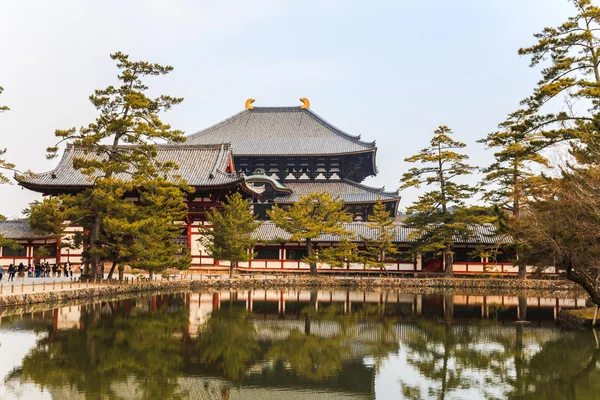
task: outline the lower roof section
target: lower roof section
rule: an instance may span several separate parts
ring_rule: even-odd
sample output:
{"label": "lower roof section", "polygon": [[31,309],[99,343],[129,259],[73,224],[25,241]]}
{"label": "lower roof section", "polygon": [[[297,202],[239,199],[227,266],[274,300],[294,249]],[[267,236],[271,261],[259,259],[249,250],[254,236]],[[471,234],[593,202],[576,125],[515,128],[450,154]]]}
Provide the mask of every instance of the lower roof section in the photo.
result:
{"label": "lower roof section", "polygon": [[[217,144],[215,145],[156,145],[157,161],[162,162],[174,162],[179,168],[172,172],[173,177],[180,176],[187,181],[188,185],[199,188],[231,187],[243,183],[243,177],[231,172],[232,160],[231,150],[229,144]],[[94,160],[102,160],[107,158],[108,154],[97,154],[93,152],[88,152],[82,147],[68,145],[58,165],[51,171],[43,173],[25,174],[14,176],[20,185],[32,190],[44,193],[51,193],[55,191],[77,191],[93,186],[95,175],[91,177],[74,168],[73,163],[75,159]],[[119,179],[128,180],[132,176],[128,173],[116,174]],[[121,146],[125,151],[133,146]]]}
{"label": "lower roof section", "polygon": [[[455,243],[460,244],[492,244],[513,242],[508,236],[496,234],[496,227],[492,224],[483,224],[471,226],[471,236],[466,240],[462,238],[456,238]],[[264,221],[254,233],[254,238],[266,242],[289,241],[291,235],[286,231],[276,226],[273,222]],[[373,240],[377,237],[378,231],[367,222],[353,222],[344,224],[345,228],[354,233],[355,237],[353,241]],[[393,239],[393,243],[414,243],[416,239],[409,237],[413,230],[400,222],[394,223],[395,235]],[[341,237],[337,235],[323,235],[314,241],[316,242],[336,243],[340,241]]]}
{"label": "lower roof section", "polygon": [[34,233],[26,219],[20,220],[12,220],[0,221],[0,236],[4,237],[4,238],[17,240],[20,239],[26,240],[27,239],[44,239],[50,236],[38,235]]}
{"label": "lower roof section", "polygon": [[326,192],[335,195],[339,195],[345,203],[371,203],[379,200],[384,201],[393,201],[400,202],[399,192],[387,192],[382,188],[375,188],[358,183],[346,179],[335,181],[293,182],[284,182],[286,188],[291,189],[292,193],[274,199],[275,203],[296,203],[302,195],[318,192]]}

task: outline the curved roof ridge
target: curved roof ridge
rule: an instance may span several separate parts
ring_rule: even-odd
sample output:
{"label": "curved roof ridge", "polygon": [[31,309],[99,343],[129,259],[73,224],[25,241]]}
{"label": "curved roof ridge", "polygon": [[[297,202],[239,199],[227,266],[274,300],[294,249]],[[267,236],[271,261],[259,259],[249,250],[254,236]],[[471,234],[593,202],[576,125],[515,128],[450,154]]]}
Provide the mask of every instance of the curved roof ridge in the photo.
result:
{"label": "curved roof ridge", "polygon": [[219,149],[222,147],[226,151],[231,149],[231,142],[224,142],[223,143],[205,144],[189,144],[181,143],[171,144],[167,143],[161,144],[155,144],[155,147],[161,149],[170,149],[183,150],[206,149]]}
{"label": "curved roof ridge", "polygon": [[13,176],[17,182],[23,182],[19,179],[25,179],[33,177],[45,175],[50,174],[56,172],[61,165],[70,157],[71,157],[77,147],[72,144],[68,142],[63,154],[56,166],[52,169],[47,171],[35,173],[31,172],[27,173],[19,173],[15,172]]}
{"label": "curved roof ridge", "polygon": [[224,148],[225,147],[221,144],[218,150],[218,153],[215,159],[213,167],[211,170],[209,174],[209,179],[213,179],[216,171],[217,171],[224,153],[225,153]]}
{"label": "curved roof ridge", "polygon": [[380,188],[370,186],[360,183],[347,179],[342,179],[342,182],[344,182],[359,188],[375,193],[390,196],[398,196],[399,194],[399,188],[397,191],[393,192],[386,192],[385,190],[385,186],[384,186]]}
{"label": "curved roof ridge", "polygon": [[233,115],[214,124],[206,128],[184,137],[186,138],[186,142],[199,136],[205,133],[223,126],[226,125],[241,116],[248,113],[251,110],[245,109]]}
{"label": "curved roof ridge", "polygon": [[300,106],[255,106],[257,107],[252,107],[254,108],[248,111],[253,112],[270,111],[289,112],[294,112],[292,111],[300,112],[304,110],[305,109],[300,108]]}
{"label": "curved roof ridge", "polygon": [[332,124],[326,120],[310,109],[300,109],[305,111],[320,123],[326,127],[331,129],[335,133],[344,138],[355,142],[369,148],[375,148],[375,141],[371,142],[366,142],[361,140],[361,135],[351,135]]}
{"label": "curved roof ridge", "polygon": [[376,153],[375,141],[367,142],[362,140],[360,135],[354,136],[340,129],[309,109],[305,109],[298,106],[290,107],[279,107],[255,107],[251,109],[246,109],[207,128],[198,131],[185,137],[186,144],[201,143],[216,143],[228,141],[234,146],[236,155],[263,155],[267,154],[288,155],[310,155],[353,154],[361,152]]}

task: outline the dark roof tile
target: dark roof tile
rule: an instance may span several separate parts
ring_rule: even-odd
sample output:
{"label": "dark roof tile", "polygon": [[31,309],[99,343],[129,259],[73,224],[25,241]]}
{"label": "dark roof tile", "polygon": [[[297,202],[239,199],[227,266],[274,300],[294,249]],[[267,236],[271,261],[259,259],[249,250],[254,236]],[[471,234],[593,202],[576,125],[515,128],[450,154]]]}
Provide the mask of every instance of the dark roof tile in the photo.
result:
{"label": "dark roof tile", "polygon": [[10,239],[29,239],[44,238],[48,236],[35,234],[31,229],[27,220],[7,220],[5,221],[0,221],[0,236]]}
{"label": "dark roof tile", "polygon": [[291,194],[281,197],[274,198],[275,203],[288,203],[297,202],[300,196],[316,192],[325,192],[340,196],[345,203],[376,202],[380,197],[382,201],[396,200],[400,201],[399,192],[387,192],[382,188],[375,188],[348,180],[342,180],[338,181],[304,182],[285,182],[284,185],[293,191]]}
{"label": "dark roof tile", "polygon": [[298,107],[256,107],[251,110],[245,110],[204,130],[198,132],[187,137],[187,144],[206,144],[227,142],[231,143],[235,156],[246,155],[324,155],[374,151],[376,142],[365,142],[360,140],[360,136],[352,136],[330,124],[311,110]]}
{"label": "dark roof tile", "polygon": [[[467,240],[457,238],[456,243],[465,244],[495,244],[501,242],[512,242],[509,237],[496,234],[495,227],[491,224],[485,224],[481,225],[474,225],[472,228],[472,236]],[[254,238],[264,241],[287,240],[292,236],[289,233],[278,227],[272,222],[267,221],[262,223],[254,233]],[[374,239],[377,234],[376,229],[370,227],[368,223],[362,222],[354,222],[345,224],[345,228],[353,232],[357,238],[363,237],[369,239]],[[395,222],[395,236],[392,242],[399,243],[413,243],[414,241],[410,236],[412,229],[405,226],[404,224]],[[338,242],[341,237],[334,235],[324,235],[315,240],[323,242]]]}
{"label": "dark roof tile", "polygon": [[[157,160],[161,162],[172,161],[179,166],[179,170],[173,171],[173,175],[180,175],[191,186],[202,187],[224,186],[244,181],[242,176],[225,172],[231,155],[231,150],[227,144],[218,145],[156,145],[158,153]],[[65,151],[61,160],[55,169],[48,172],[29,175],[16,175],[17,180],[24,186],[32,188],[39,187],[57,188],[82,187],[91,186],[90,177],[73,168],[73,158],[96,159],[100,157],[94,153],[85,154],[84,149],[80,147],[69,146]],[[118,178],[128,179],[130,174],[121,174]]]}

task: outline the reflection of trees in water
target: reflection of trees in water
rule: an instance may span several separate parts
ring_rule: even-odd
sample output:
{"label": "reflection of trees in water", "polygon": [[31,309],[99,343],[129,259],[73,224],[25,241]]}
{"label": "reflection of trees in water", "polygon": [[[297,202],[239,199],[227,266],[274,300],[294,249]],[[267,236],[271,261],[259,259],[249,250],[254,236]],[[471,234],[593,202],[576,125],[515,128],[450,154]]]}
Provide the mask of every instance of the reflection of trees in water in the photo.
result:
{"label": "reflection of trees in water", "polygon": [[[266,359],[282,363],[287,363],[294,372],[300,376],[313,380],[323,380],[339,375],[342,370],[344,361],[348,360],[352,354],[352,345],[359,333],[358,324],[361,320],[372,322],[364,329],[375,329],[377,340],[365,344],[366,350],[375,360],[375,367],[378,368],[389,355],[398,350],[399,342],[393,330],[393,321],[382,319],[385,305],[366,305],[362,310],[352,313],[344,313],[343,306],[339,305],[331,305],[317,309],[316,305],[317,291],[311,291],[310,305],[301,311],[305,321],[303,333],[297,330],[292,330],[285,340],[274,343],[266,355]],[[311,328],[316,321],[324,321],[337,327],[332,334],[325,337],[314,336]]]}
{"label": "reflection of trees in water", "polygon": [[[183,299],[176,296],[109,303],[81,308],[81,329],[57,330],[41,327],[49,332],[23,360],[22,379],[31,381],[45,388],[66,387],[81,393],[87,398],[173,398],[182,397],[179,378],[188,374],[219,376],[240,384],[280,385],[283,377],[292,385],[296,382],[313,387],[342,387],[341,380],[368,382],[360,390],[368,391],[373,378],[388,358],[399,350],[401,340],[408,364],[416,370],[428,385],[402,381],[402,392],[407,399],[454,397],[460,390],[472,388],[483,396],[516,399],[543,398],[594,398],[600,390],[599,356],[592,335],[587,332],[566,332],[559,334],[552,330],[532,329],[519,324],[508,328],[489,320],[473,321],[468,325],[457,325],[451,320],[408,320],[404,317],[391,317],[384,295],[380,304],[365,304],[349,312],[340,304],[317,303],[313,292],[309,306],[302,310],[298,320],[287,320],[273,328],[272,319],[263,322],[232,303],[212,312],[194,341],[187,333],[189,314]],[[452,298],[444,298],[445,315],[452,315]],[[520,299],[521,318],[526,318],[526,304]],[[359,362],[363,369],[348,369],[353,362]],[[222,397],[227,397],[229,382],[223,385]],[[372,361],[362,365],[363,356]],[[257,334],[257,328],[265,331],[264,335]]]}
{"label": "reflection of trees in water", "polygon": [[201,328],[197,341],[198,360],[208,366],[213,366],[228,379],[237,381],[243,378],[249,365],[259,356],[260,347],[255,339],[256,331],[247,311],[234,308],[226,309],[227,308],[213,311],[205,326]]}
{"label": "reflection of trees in water", "polygon": [[22,378],[33,382],[43,387],[69,388],[84,395],[88,399],[106,398],[113,399],[126,397],[121,384],[135,389],[137,398],[150,399],[176,398],[177,380],[181,373],[181,358],[182,336],[188,324],[187,310],[181,304],[177,312],[167,312],[168,303],[154,311],[142,312],[131,310],[125,302],[82,307],[81,318],[81,329],[60,330],[39,341],[34,349],[22,361]]}
{"label": "reflection of trees in water", "polygon": [[484,321],[466,326],[454,325],[449,320],[419,321],[414,324],[415,329],[403,343],[407,351],[407,360],[426,380],[426,387],[399,379],[403,396],[409,399],[446,398],[458,390],[476,389],[481,397],[490,398],[525,399],[596,399],[600,390],[600,370],[598,364],[600,354],[588,332],[566,332],[558,338],[550,338],[541,331],[527,329],[521,324],[515,324],[514,330],[498,330]]}

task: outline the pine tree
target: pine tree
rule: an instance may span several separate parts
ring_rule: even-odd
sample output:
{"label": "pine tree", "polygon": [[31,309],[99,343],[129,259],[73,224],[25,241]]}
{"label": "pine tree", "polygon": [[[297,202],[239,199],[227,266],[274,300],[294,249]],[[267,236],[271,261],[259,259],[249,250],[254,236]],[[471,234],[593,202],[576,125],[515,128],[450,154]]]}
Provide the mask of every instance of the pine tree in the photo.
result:
{"label": "pine tree", "polygon": [[523,217],[523,222],[515,233],[516,237],[527,246],[523,252],[525,260],[531,265],[535,265],[539,268],[556,268],[566,278],[578,284],[588,293],[595,304],[600,305],[600,269],[598,262],[600,255],[600,196],[600,165],[580,167],[563,168],[561,178],[551,180],[550,185],[553,190],[532,202],[530,209]]}
{"label": "pine tree", "polygon": [[[480,186],[487,188],[482,198],[510,218],[505,227],[498,233],[509,233],[519,222],[522,211],[532,197],[541,192],[544,186],[543,180],[533,172],[532,166],[549,166],[548,160],[539,153],[539,149],[535,144],[538,139],[536,134],[523,132],[523,127],[509,120],[499,125],[500,130],[491,133],[485,138],[478,141],[481,143],[485,143],[487,147],[497,149],[494,155],[496,161],[482,171],[486,174]],[[521,251],[519,242],[515,242],[510,245],[515,251],[515,257],[512,261],[519,265],[519,277],[523,279],[526,277],[526,267],[520,260],[519,255]],[[505,251],[509,246],[504,246]]]}
{"label": "pine tree", "polygon": [[[351,254],[355,245],[348,240],[354,233],[344,227],[344,223],[348,223],[352,221],[351,217],[345,210],[343,202],[339,196],[333,197],[330,193],[320,192],[301,196],[298,202],[285,209],[276,206],[268,212],[268,216],[276,226],[291,234],[290,242],[306,242],[308,256],[302,260],[310,265],[311,275],[317,275],[317,262],[326,263],[335,267],[343,264],[343,258]],[[340,236],[342,240],[337,246],[324,247],[316,253],[313,241],[326,234]]]}
{"label": "pine tree", "polygon": [[185,244],[178,243],[177,238],[181,236],[185,229],[184,225],[176,221],[183,221],[187,214],[188,209],[186,203],[181,201],[181,194],[189,190],[184,183],[177,185],[163,179],[155,179],[139,182],[139,190],[140,200],[137,204],[120,202],[130,207],[130,212],[118,213],[116,217],[105,218],[106,230],[116,237],[123,234],[130,240],[131,244],[124,247],[129,253],[129,259],[122,260],[120,268],[127,262],[131,267],[149,271],[151,280],[154,273],[163,272],[168,268],[174,268],[182,270],[189,268],[191,257]]}
{"label": "pine tree", "polygon": [[[159,114],[180,103],[183,99],[162,95],[152,99],[145,94],[148,88],[142,81],[143,77],[165,75],[172,71],[172,66],[130,61],[128,55],[118,52],[110,56],[117,64],[121,85],[117,87],[112,86],[96,91],[89,99],[100,113],[94,122],[80,129],[56,130],[55,135],[60,139],[56,145],[48,148],[48,158],[57,156],[59,144],[66,141],[83,148],[87,157],[74,159],[74,168],[89,176],[94,186],[76,196],[64,196],[63,206],[75,206],[77,210],[73,212],[89,233],[85,254],[95,274],[101,259],[109,253],[113,255],[110,259],[119,263],[111,247],[116,237],[102,228],[105,218],[114,216],[113,210],[123,210],[124,194],[132,187],[132,183],[144,184],[153,185],[154,180],[165,180],[177,167],[173,162],[157,162],[157,151],[153,143],[157,140],[164,140],[168,142],[180,142],[184,140],[183,133],[162,122]],[[172,200],[179,203],[175,210],[185,204],[185,190],[171,192]],[[161,241],[166,247],[179,235],[174,233],[166,240],[156,240],[153,244],[159,247]],[[157,214],[148,217],[160,219],[162,210],[154,208]],[[182,182],[173,182],[176,187],[184,188]],[[129,179],[116,179],[124,174],[129,175]]]}
{"label": "pine tree", "polygon": [[[0,170],[10,170],[14,170],[15,166],[14,164],[10,163],[3,159],[0,159]],[[5,183],[10,183],[10,180],[0,171],[0,184]],[[8,110],[10,109],[6,106],[1,106],[0,104],[0,113]],[[7,150],[5,149],[1,149],[0,147],[0,156],[4,155],[5,154]],[[4,89],[0,86],[0,94],[2,93]]]}
{"label": "pine tree", "polygon": [[471,224],[489,222],[490,218],[465,207],[465,201],[473,196],[477,189],[468,185],[456,183],[455,178],[472,174],[477,169],[464,162],[469,157],[456,151],[465,147],[466,145],[451,138],[452,131],[447,126],[440,126],[435,132],[429,146],[413,156],[405,159],[408,163],[420,163],[421,167],[414,167],[404,174],[401,181],[403,188],[426,186],[433,186],[433,189],[420,196],[418,200],[406,210],[410,214],[405,221],[405,225],[413,230],[410,236],[416,243],[413,252],[432,252],[442,255],[446,276],[452,275],[453,254],[452,249],[454,243],[457,238],[468,238],[471,233]]}
{"label": "pine tree", "polygon": [[[8,106],[2,105],[0,105],[0,113],[6,111],[10,110],[9,109]],[[4,92],[4,89],[1,85],[0,87],[0,94],[2,94],[3,90]]]}
{"label": "pine tree", "polygon": [[[598,114],[600,110],[600,41],[596,34],[600,28],[600,8],[591,4],[591,0],[571,0],[575,8],[575,15],[557,27],[546,27],[539,33],[534,35],[537,41],[533,46],[519,49],[519,54],[531,57],[531,67],[543,65],[542,76],[532,94],[521,102],[522,108],[509,115],[503,125],[524,135],[526,144],[530,146],[530,150],[538,151],[559,141],[586,138],[590,132],[596,132],[599,121]],[[549,112],[548,108],[556,108],[555,102],[564,98],[567,102],[567,109],[559,112]],[[591,105],[589,110],[575,112],[572,108],[577,102]]]}
{"label": "pine tree", "polygon": [[209,254],[216,259],[230,261],[230,278],[234,276],[234,271],[240,262],[244,262],[249,260],[251,256],[251,250],[254,246],[256,242],[252,235],[254,231],[258,228],[260,222],[255,221],[254,216],[250,210],[250,203],[242,198],[241,193],[235,193],[228,197],[222,209],[214,208],[207,213],[206,217],[212,228],[201,228],[201,232],[203,236],[200,240],[203,245]]}
{"label": "pine tree", "polygon": [[[0,159],[0,184],[10,183],[9,178],[5,176],[2,172],[2,170],[13,170],[14,172],[15,165],[3,159]],[[0,247],[4,247],[17,248],[21,246],[14,240],[5,238],[4,236],[0,234]],[[10,109],[6,106],[0,105],[0,113]],[[0,148],[0,156],[4,155],[7,150]],[[5,220],[6,218],[0,214],[0,220]],[[4,90],[0,85],[0,95]]]}
{"label": "pine tree", "polygon": [[[592,5],[591,0],[571,0],[577,14],[556,28],[545,27],[541,33],[534,35],[537,41],[533,46],[519,49],[519,54],[531,57],[531,67],[543,65],[542,76],[532,94],[521,102],[521,108],[510,114],[499,126],[499,130],[480,140],[490,148],[499,148],[495,154],[496,162],[485,169],[485,182],[489,186],[485,199],[509,213],[511,220],[508,225],[508,234],[520,229],[522,211],[531,198],[541,195],[546,182],[532,172],[531,166],[550,166],[547,160],[540,151],[560,141],[569,140],[573,147],[572,153],[584,160],[591,146],[600,147],[598,131],[600,104],[600,42],[595,34],[600,28],[600,8]],[[519,259],[521,243],[515,242],[516,256],[515,262],[519,265],[519,277],[525,278],[526,268],[523,261]],[[559,112],[549,112],[548,108],[556,108],[556,101],[562,100],[565,96],[567,100],[567,109]],[[592,105],[588,112],[574,111],[573,104],[583,101]]]}
{"label": "pine tree", "polygon": [[397,246],[393,243],[396,233],[396,227],[394,223],[395,219],[391,216],[384,203],[379,199],[373,207],[372,211],[369,215],[367,225],[369,229],[375,232],[374,238],[366,237],[360,237],[365,246],[365,250],[361,251],[361,255],[368,267],[375,268],[385,271],[385,261],[386,259],[399,253]]}

